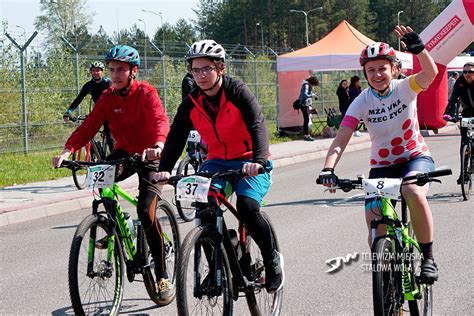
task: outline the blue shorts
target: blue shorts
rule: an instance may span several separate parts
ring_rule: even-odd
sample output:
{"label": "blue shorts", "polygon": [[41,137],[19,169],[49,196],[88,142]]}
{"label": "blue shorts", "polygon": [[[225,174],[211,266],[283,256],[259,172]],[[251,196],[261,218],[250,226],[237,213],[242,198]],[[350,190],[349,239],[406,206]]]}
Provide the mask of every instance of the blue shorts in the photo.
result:
{"label": "blue shorts", "polygon": [[[265,168],[266,172],[253,177],[238,178],[236,182],[231,184],[232,190],[236,192],[237,196],[245,196],[254,199],[260,204],[261,204],[264,197],[267,193],[272,183],[271,172],[273,168],[273,164],[271,160],[268,160]],[[204,161],[200,168],[200,171],[207,172],[216,172],[234,169],[241,169],[245,163],[250,163],[253,161],[247,160],[229,160],[213,159]],[[223,180],[219,179],[213,180],[213,184],[221,188],[227,187]]]}
{"label": "blue shorts", "polygon": [[400,178],[404,177],[409,173],[413,171],[417,171],[417,173],[424,173],[431,172],[435,170],[435,164],[431,156],[417,156],[410,160],[403,163],[397,164],[392,166],[377,168],[372,168],[369,173],[369,179],[378,178]]}

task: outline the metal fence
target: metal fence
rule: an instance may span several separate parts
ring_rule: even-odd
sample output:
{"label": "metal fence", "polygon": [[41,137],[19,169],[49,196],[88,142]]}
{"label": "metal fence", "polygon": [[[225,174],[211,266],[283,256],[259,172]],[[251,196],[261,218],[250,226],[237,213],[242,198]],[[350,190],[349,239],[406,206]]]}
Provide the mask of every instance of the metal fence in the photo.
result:
{"label": "metal fence", "polygon": [[[40,36],[33,35],[19,44],[15,36],[3,35],[0,39],[0,50],[4,59],[0,61],[0,74],[2,78],[0,85],[0,153],[13,152],[27,152],[61,147],[75,126],[62,122],[62,115],[86,81],[90,80],[88,65],[95,60],[103,60],[104,52],[98,51],[94,54],[80,54],[71,43],[64,39],[65,47],[70,49],[44,50]],[[226,67],[226,72],[229,76],[240,79],[253,91],[262,107],[270,132],[277,132],[278,100],[278,90],[276,66],[277,52],[270,48],[255,48],[238,45],[225,46],[228,56]],[[183,58],[187,51],[186,44],[167,43],[165,50],[148,41],[147,52],[144,45],[135,45],[141,54],[142,66],[139,72],[139,80],[146,80],[156,87],[168,115],[172,119],[181,100],[181,81],[186,71],[186,64]],[[315,119],[324,123],[326,118],[323,108],[332,107],[338,108],[335,90],[341,78],[347,78],[348,74],[342,73],[333,74],[327,73],[319,73],[322,84],[320,93],[321,97],[315,106],[320,116]],[[88,113],[92,104],[90,99],[86,98],[78,109],[79,113],[84,114]],[[314,124],[313,132],[319,135],[324,126],[320,124]]]}

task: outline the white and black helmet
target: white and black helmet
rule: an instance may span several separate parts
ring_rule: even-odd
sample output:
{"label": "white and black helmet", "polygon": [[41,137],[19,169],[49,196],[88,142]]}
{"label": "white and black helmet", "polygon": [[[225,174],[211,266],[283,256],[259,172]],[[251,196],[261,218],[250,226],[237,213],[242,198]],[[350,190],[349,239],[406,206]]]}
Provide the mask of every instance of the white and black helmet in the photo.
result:
{"label": "white and black helmet", "polygon": [[225,62],[225,56],[226,54],[224,48],[219,44],[218,44],[213,40],[202,40],[192,44],[186,56],[186,60],[189,62],[195,58],[206,57],[210,58],[219,59]]}

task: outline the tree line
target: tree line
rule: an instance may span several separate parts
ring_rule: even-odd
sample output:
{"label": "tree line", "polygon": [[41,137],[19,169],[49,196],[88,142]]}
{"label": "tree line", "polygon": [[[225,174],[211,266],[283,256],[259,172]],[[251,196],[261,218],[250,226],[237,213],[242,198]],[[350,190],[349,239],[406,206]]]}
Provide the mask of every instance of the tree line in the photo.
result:
{"label": "tree line", "polygon": [[448,0],[312,0],[305,1],[297,0],[200,0],[196,11],[197,21],[188,21],[181,19],[174,25],[166,23],[156,31],[152,38],[148,37],[140,27],[135,24],[129,29],[123,29],[109,36],[102,27],[93,35],[88,28],[93,18],[92,13],[85,10],[87,0],[72,0],[54,1],[42,0],[41,13],[36,19],[35,25],[38,30],[45,31],[48,35],[48,44],[52,47],[65,46],[61,37],[65,38],[79,49],[81,54],[95,54],[99,51],[104,51],[112,45],[118,43],[141,47],[146,40],[156,46],[149,51],[150,56],[160,56],[159,50],[163,50],[162,42],[167,46],[165,53],[169,55],[178,54],[182,55],[182,47],[174,53],[171,47],[180,44],[184,47],[199,39],[211,38],[222,44],[234,45],[239,44],[249,47],[270,47],[280,52],[296,49],[306,46],[306,26],[305,13],[310,11],[307,15],[308,38],[310,43],[314,43],[326,35],[344,19],[367,36],[375,40],[387,42],[393,46],[397,46],[397,39],[392,32],[397,22],[410,26],[419,33],[452,1]]}

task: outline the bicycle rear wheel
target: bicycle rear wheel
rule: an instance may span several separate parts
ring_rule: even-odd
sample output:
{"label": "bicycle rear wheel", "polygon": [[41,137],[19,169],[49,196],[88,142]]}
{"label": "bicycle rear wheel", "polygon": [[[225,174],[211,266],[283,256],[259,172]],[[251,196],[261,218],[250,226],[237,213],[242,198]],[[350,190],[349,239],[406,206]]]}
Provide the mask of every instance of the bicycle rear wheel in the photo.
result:
{"label": "bicycle rear wheel", "polygon": [[[161,200],[157,203],[156,212],[156,218],[159,222],[161,227],[164,245],[164,256],[166,263],[166,270],[168,274],[170,282],[176,285],[176,274],[178,261],[177,259],[180,247],[180,243],[179,230],[172,206],[167,201]],[[145,287],[150,298],[158,305],[163,305],[159,301],[159,296],[156,287],[155,264],[151,255],[143,230],[141,230],[143,243],[141,251],[145,259],[144,278]]]}
{"label": "bicycle rear wheel", "polygon": [[[279,315],[281,310],[283,298],[283,289],[275,293],[269,294],[265,288],[265,276],[263,258],[258,246],[249,234],[247,238],[246,252],[250,254],[250,263],[248,279],[255,283],[255,290],[252,292],[246,293],[247,304],[252,315]],[[265,212],[261,211],[261,214],[268,223],[270,227],[276,250],[279,251],[278,241],[272,224],[268,216]]]}
{"label": "bicycle rear wheel", "polygon": [[[71,160],[81,162],[79,161],[90,162],[95,162],[100,160],[100,154],[94,143],[91,141],[85,146],[73,153]],[[74,183],[79,190],[85,189],[87,186],[87,176],[88,172],[87,168],[76,170],[72,170],[72,174]]]}
{"label": "bicycle rear wheel", "polygon": [[72,242],[69,258],[68,274],[70,295],[72,306],[76,315],[93,314],[100,314],[117,315],[120,309],[123,295],[123,285],[124,263],[123,254],[120,247],[118,235],[115,233],[115,250],[112,256],[112,262],[107,262],[107,246],[95,242],[99,240],[107,240],[110,238],[107,220],[103,215],[88,215],[81,223],[77,229]]}
{"label": "bicycle rear wheel", "polygon": [[472,167],[471,163],[472,157],[472,148],[470,143],[463,144],[461,155],[461,173],[460,177],[461,181],[461,189],[464,200],[468,200],[470,198],[472,187]]}
{"label": "bicycle rear wheel", "polygon": [[214,238],[211,232],[201,226],[192,229],[187,235],[183,243],[180,251],[177,280],[177,299],[178,315],[232,315],[233,307],[232,284],[230,267],[226,251],[222,247],[222,262],[221,287],[217,288],[215,274],[215,253],[216,247]]}
{"label": "bicycle rear wheel", "polygon": [[381,239],[376,239],[372,248],[372,270],[373,292],[373,301],[374,315],[399,315],[402,307],[400,303],[399,283],[401,282],[395,261],[396,255],[395,247],[389,238],[379,238]]}
{"label": "bicycle rear wheel", "polygon": [[[199,165],[197,160],[193,159],[187,155],[180,161],[177,170],[177,175],[182,175],[184,176],[191,175],[197,172]],[[195,203],[190,201],[180,201],[176,200],[176,204],[177,210],[180,216],[184,221],[188,222],[193,220],[195,216]],[[175,197],[176,195],[176,186],[175,188]]]}

